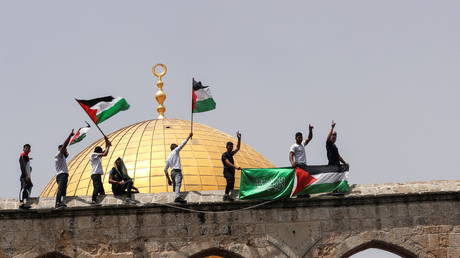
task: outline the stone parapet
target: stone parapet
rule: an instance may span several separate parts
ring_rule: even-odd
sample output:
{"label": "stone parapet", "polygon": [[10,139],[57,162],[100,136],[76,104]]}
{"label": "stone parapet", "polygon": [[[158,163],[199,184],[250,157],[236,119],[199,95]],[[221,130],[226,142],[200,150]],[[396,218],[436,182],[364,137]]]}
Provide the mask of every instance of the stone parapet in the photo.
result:
{"label": "stone parapet", "polygon": [[222,202],[223,191],[190,192],[185,193],[188,205],[174,205],[174,193],[148,194],[136,194],[137,205],[123,205],[123,198],[116,198],[110,195],[101,198],[102,207],[89,207],[90,197],[66,197],[68,208],[55,210],[53,198],[34,199],[33,209],[25,211],[17,210],[17,200],[7,199],[0,200],[0,257],[17,257],[34,258],[40,255],[57,253],[71,257],[202,257],[216,255],[231,257],[326,257],[346,257],[366,248],[379,248],[390,251],[405,257],[460,257],[460,181],[433,181],[401,184],[359,185],[353,186],[350,193],[342,197],[323,194],[304,199],[298,198],[271,202],[249,201]]}
{"label": "stone parapet", "polygon": [[[323,200],[343,198],[347,199],[366,198],[377,196],[381,197],[388,196],[402,196],[406,195],[411,196],[430,193],[436,194],[460,191],[460,180],[440,180],[434,181],[400,183],[370,184],[362,185],[352,185],[349,193],[342,197],[332,197],[328,194],[321,194],[313,195],[310,200]],[[187,192],[183,193],[183,197],[190,203],[200,204],[201,203],[207,203],[222,202],[223,191],[203,191],[199,192],[196,191],[192,192]],[[175,197],[173,193],[159,193],[155,194],[133,194],[134,198],[138,203],[138,205],[153,204],[162,204],[173,203]],[[68,207],[83,207],[90,206],[91,196],[73,196],[64,198]],[[55,198],[49,197],[47,198],[31,198],[32,209],[47,209],[54,208]],[[104,206],[122,205],[125,197],[115,197],[112,195],[107,195],[99,199],[100,203]],[[18,209],[19,204],[17,199],[0,199],[0,210]],[[237,196],[239,192],[235,191],[233,195]]]}

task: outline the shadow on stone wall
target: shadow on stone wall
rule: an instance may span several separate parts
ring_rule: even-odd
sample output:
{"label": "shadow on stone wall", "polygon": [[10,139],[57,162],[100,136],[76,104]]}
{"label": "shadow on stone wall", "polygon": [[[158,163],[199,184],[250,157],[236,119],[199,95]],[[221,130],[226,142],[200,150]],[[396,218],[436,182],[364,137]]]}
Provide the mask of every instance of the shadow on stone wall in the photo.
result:
{"label": "shadow on stone wall", "polygon": [[223,249],[217,248],[210,248],[205,250],[204,250],[197,253],[193,255],[189,256],[189,258],[201,258],[209,256],[219,256],[225,258],[244,258],[244,257],[240,255]]}
{"label": "shadow on stone wall", "polygon": [[71,258],[71,257],[64,255],[58,252],[48,252],[50,253],[46,253],[38,256],[35,258]]}

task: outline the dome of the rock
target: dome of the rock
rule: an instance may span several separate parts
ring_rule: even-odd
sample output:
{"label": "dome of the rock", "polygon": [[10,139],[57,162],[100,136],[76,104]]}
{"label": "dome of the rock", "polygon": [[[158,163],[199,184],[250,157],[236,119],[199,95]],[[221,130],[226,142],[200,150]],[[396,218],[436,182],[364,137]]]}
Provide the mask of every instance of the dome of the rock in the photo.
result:
{"label": "dome of the rock", "polygon": [[[141,193],[155,193],[172,191],[172,186],[168,185],[164,172],[165,161],[170,152],[170,143],[180,144],[188,135],[190,131],[190,121],[175,119],[156,119],[140,122],[123,128],[108,135],[108,137],[112,143],[108,156],[101,159],[104,171],[103,180],[104,187],[107,193],[111,194],[111,188],[108,182],[109,173],[116,159],[120,157],[124,160],[128,173]],[[193,130],[193,138],[180,152],[184,178],[181,190],[186,191],[221,190],[225,189],[226,182],[223,176],[223,168],[221,160],[221,156],[228,141],[234,142],[235,148],[237,140],[229,135],[206,125],[194,123]],[[92,191],[90,155],[96,146],[105,146],[102,138],[89,146],[73,158],[68,165],[69,171],[69,177],[67,191],[67,196],[80,196],[91,195]],[[245,143],[243,138],[240,151],[235,155],[235,163],[244,168],[258,168],[273,167],[272,163]],[[43,197],[55,196],[57,191],[57,185],[54,177],[39,195]],[[240,172],[236,171],[235,189],[239,187]]]}

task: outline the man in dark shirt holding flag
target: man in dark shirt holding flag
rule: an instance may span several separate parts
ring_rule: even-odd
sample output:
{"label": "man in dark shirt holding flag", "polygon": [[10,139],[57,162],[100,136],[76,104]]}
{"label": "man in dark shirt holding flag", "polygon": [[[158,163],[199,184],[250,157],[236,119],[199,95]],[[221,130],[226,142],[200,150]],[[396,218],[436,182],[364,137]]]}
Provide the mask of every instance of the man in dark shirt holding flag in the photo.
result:
{"label": "man in dark shirt holding flag", "polygon": [[241,140],[241,134],[237,131],[237,135],[238,141],[237,146],[235,150],[233,150],[233,143],[231,142],[227,142],[226,147],[227,151],[226,152],[222,154],[222,160],[224,171],[223,169],[223,174],[225,178],[227,183],[225,191],[225,194],[223,198],[224,201],[233,201],[234,199],[229,195],[232,190],[233,190],[235,181],[235,169],[241,170],[241,167],[237,167],[234,162],[233,156],[240,150]]}

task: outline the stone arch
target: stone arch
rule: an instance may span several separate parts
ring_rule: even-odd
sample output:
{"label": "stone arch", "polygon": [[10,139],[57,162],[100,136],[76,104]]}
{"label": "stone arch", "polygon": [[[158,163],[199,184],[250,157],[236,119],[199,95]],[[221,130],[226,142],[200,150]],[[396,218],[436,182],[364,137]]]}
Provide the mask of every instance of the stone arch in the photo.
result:
{"label": "stone arch", "polygon": [[35,258],[72,258],[68,256],[67,256],[55,251],[51,252],[49,252],[38,256]]}
{"label": "stone arch", "polygon": [[189,258],[201,258],[209,256],[214,256],[228,258],[244,258],[244,257],[238,254],[228,251],[224,249],[218,248],[210,248],[205,250],[204,250],[194,254],[188,257]]}
{"label": "stone arch", "polygon": [[400,246],[382,241],[376,240],[372,240],[355,247],[340,256],[340,258],[347,258],[355,254],[370,248],[374,248],[379,249],[407,258],[416,258],[419,256],[412,252]]}
{"label": "stone arch", "polygon": [[371,248],[375,248],[390,252],[405,257],[420,257],[435,258],[435,255],[428,251],[424,245],[417,240],[417,238],[408,238],[402,234],[397,234],[398,230],[383,232],[374,232],[370,231],[366,232],[358,232],[354,235],[348,234],[333,234],[327,237],[318,240],[316,244],[305,253],[302,257],[335,257],[346,258],[361,251]]}

